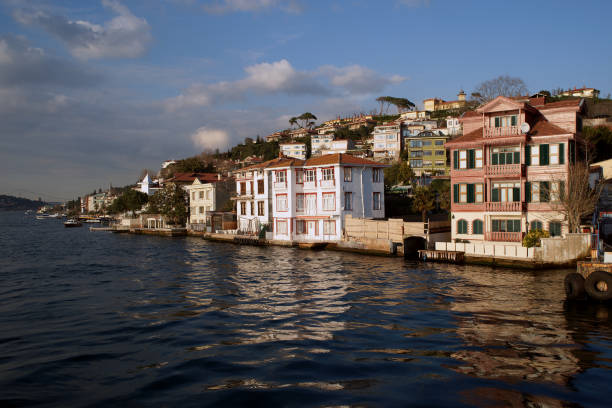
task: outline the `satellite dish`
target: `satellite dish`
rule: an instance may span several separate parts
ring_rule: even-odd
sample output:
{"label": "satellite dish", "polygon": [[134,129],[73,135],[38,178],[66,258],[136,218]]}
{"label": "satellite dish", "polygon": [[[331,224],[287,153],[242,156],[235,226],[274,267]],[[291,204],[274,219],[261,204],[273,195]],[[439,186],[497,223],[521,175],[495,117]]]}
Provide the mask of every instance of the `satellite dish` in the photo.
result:
{"label": "satellite dish", "polygon": [[530,129],[530,125],[526,122],[523,122],[520,127],[522,133],[524,134],[528,133]]}

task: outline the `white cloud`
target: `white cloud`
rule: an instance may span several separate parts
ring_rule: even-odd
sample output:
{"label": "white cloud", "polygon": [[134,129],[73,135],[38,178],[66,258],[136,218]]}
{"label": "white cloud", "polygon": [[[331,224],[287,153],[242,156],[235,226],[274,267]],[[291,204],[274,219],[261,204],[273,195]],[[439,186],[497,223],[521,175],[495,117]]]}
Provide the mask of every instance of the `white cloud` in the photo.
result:
{"label": "white cloud", "polygon": [[393,75],[389,77],[381,75],[368,68],[357,65],[353,65],[345,67],[324,66],[319,70],[324,74],[329,76],[331,84],[343,88],[353,94],[364,94],[378,92],[382,91],[388,85],[404,82],[407,78],[397,75]]}
{"label": "white cloud", "polygon": [[204,150],[224,149],[228,147],[230,142],[230,136],[225,130],[209,128],[205,126],[199,128],[191,135],[191,139],[195,147]]}
{"label": "white cloud", "polygon": [[210,13],[220,14],[234,12],[253,12],[271,8],[277,7],[283,11],[290,13],[301,13],[303,9],[300,3],[296,0],[217,0],[206,3],[203,7],[204,10]]}
{"label": "white cloud", "polygon": [[31,25],[38,25],[64,42],[72,54],[79,59],[124,58],[137,58],[145,53],[152,38],[149,25],[145,19],[134,16],[127,7],[115,0],[102,0],[102,4],[118,15],[102,25],[80,20],[73,21],[61,16],[50,15],[43,11],[36,11],[20,9],[14,12],[15,19],[22,24]]}

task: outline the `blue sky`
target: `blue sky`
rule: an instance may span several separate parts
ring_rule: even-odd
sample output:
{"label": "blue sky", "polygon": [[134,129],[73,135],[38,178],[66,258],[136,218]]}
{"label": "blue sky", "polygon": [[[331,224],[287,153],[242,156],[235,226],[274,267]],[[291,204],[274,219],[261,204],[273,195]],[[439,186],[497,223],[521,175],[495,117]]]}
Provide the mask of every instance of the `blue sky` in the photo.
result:
{"label": "blue sky", "polygon": [[376,109],[375,97],[389,95],[408,98],[420,106],[424,98],[441,97],[451,101],[462,88],[469,94],[480,82],[502,75],[521,77],[531,90],[588,86],[600,89],[604,96],[612,91],[612,36],[609,26],[612,1],[492,1],[392,0],[366,1],[244,0],[90,0],[86,1],[0,0],[0,172],[0,193],[59,200],[84,195],[95,188],[133,183],[143,168],[157,169],[164,159],[189,157],[207,148],[226,148],[248,137],[267,134],[287,126],[288,118],[311,110],[320,120]]}

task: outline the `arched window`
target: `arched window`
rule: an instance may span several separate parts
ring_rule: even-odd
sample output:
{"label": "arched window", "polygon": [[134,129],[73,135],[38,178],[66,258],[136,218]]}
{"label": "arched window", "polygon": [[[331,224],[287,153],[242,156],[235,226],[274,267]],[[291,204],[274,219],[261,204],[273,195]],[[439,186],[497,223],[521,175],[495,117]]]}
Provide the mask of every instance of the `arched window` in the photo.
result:
{"label": "arched window", "polygon": [[467,234],[467,221],[462,219],[457,222],[457,233],[460,234]]}
{"label": "arched window", "polygon": [[543,226],[541,221],[535,220],[531,222],[530,226],[530,230],[543,230]]}
{"label": "arched window", "polygon": [[483,221],[478,219],[473,221],[472,232],[474,234],[483,234]]}
{"label": "arched window", "polygon": [[557,236],[561,236],[561,234],[562,226],[560,222],[550,222],[549,225],[549,232],[551,237]]}

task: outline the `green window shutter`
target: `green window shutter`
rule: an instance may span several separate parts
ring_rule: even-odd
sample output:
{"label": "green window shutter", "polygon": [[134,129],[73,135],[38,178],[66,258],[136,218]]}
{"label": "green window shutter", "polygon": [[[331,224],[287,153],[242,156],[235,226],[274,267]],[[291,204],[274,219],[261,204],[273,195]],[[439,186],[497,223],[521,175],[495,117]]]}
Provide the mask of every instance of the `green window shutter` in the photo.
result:
{"label": "green window shutter", "polygon": [[549,202],[550,194],[549,195],[550,189],[550,183],[546,181],[542,181],[544,182],[540,182],[540,202]]}
{"label": "green window shutter", "polygon": [[560,143],[559,146],[559,164],[565,164],[565,145],[564,143]]}
{"label": "green window shutter", "polygon": [[470,203],[474,203],[475,201],[475,191],[474,184],[467,184],[467,202]]}
{"label": "green window shutter", "polygon": [[525,148],[525,164],[528,165],[530,164],[531,158],[531,147],[530,145],[526,145]]}
{"label": "green window shutter", "polygon": [[549,145],[547,144],[540,144],[540,165],[548,165],[549,163]]}
{"label": "green window shutter", "polygon": [[492,220],[492,231],[495,232],[499,232],[499,220]]}
{"label": "green window shutter", "polygon": [[491,201],[494,202],[499,202],[499,189],[495,188],[493,188],[492,191],[492,197]]}
{"label": "green window shutter", "polygon": [[517,124],[517,116],[515,115],[514,114],[511,118],[511,126],[516,126]]}
{"label": "green window shutter", "polygon": [[560,201],[564,200],[565,198],[565,181],[559,181],[559,197]]}
{"label": "green window shutter", "polygon": [[513,220],[513,224],[514,230],[513,232],[519,232],[521,231],[520,220]]}
{"label": "green window shutter", "polygon": [[519,202],[521,201],[520,192],[520,188],[516,187],[514,187],[513,190],[513,201],[515,202]]}
{"label": "green window shutter", "polygon": [[513,157],[513,163],[516,164],[520,164],[520,152],[516,151],[518,152],[514,152]]}
{"label": "green window shutter", "polygon": [[492,156],[492,165],[498,165],[498,153],[493,153]]}
{"label": "green window shutter", "polygon": [[475,151],[474,149],[470,149],[469,151],[468,149],[468,168],[472,169],[475,168]]}
{"label": "green window shutter", "polygon": [[530,182],[526,182],[525,185],[525,201],[527,202],[531,202],[531,184]]}
{"label": "green window shutter", "polygon": [[505,153],[500,153],[499,156],[499,164],[502,165],[506,164],[506,157]]}
{"label": "green window shutter", "polygon": [[454,169],[458,169],[459,167],[459,152],[458,150],[454,150],[453,153],[453,167]]}
{"label": "green window shutter", "polygon": [[500,127],[500,117],[495,117],[495,125],[496,129],[498,127]]}
{"label": "green window shutter", "polygon": [[453,202],[456,203],[459,201],[459,186],[458,184],[454,184],[453,187]]}
{"label": "green window shutter", "polygon": [[573,164],[575,161],[575,141],[571,140],[573,141],[569,141],[568,149],[569,157],[569,163]]}

